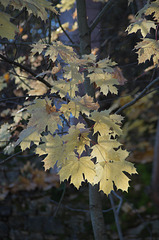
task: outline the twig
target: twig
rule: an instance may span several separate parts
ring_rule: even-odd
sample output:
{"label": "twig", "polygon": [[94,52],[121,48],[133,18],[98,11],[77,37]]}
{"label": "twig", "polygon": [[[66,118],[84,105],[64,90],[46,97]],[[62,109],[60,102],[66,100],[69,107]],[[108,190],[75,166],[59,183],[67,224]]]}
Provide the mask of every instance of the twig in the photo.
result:
{"label": "twig", "polygon": [[15,45],[22,45],[30,47],[31,46],[28,46],[33,44],[33,42],[14,42],[16,41],[11,42],[7,40],[1,39],[0,42],[0,44]]}
{"label": "twig", "polygon": [[[91,211],[88,209],[78,209],[70,207],[69,206],[64,204],[60,204],[60,206],[65,208],[71,211],[78,212],[85,212],[89,213]],[[110,209],[102,210],[103,213],[105,213],[109,212],[113,210],[113,208],[108,208]],[[59,202],[58,202],[54,200],[50,199],[51,202],[57,205],[59,205]],[[117,206],[114,207],[117,208]]]}
{"label": "twig", "polygon": [[[35,77],[38,75],[34,72],[29,68],[25,66],[20,64],[21,63],[16,62],[13,60],[9,59],[1,54],[0,53],[0,58],[7,62],[16,66],[20,67],[20,69],[22,69],[29,73],[33,76]],[[46,81],[42,78],[40,77],[35,78],[44,84],[49,88],[52,88],[52,85]]]}
{"label": "twig", "polygon": [[109,198],[113,209],[114,215],[114,216],[116,224],[119,237],[120,240],[123,240],[123,237],[119,222],[118,214],[115,208],[113,197],[111,192],[109,195]]}
{"label": "twig", "polygon": [[51,32],[52,28],[51,30],[52,24],[52,12],[50,10],[49,21],[49,29],[48,40],[48,44],[51,44]]}
{"label": "twig", "polygon": [[62,201],[64,197],[66,189],[66,185],[64,181],[64,187],[59,203],[58,201],[58,205],[54,214],[53,217],[57,217],[56,216],[62,203]]}
{"label": "twig", "polygon": [[92,24],[91,24],[89,28],[90,32],[92,32],[97,25],[101,20],[102,17],[108,9],[109,11],[111,6],[112,7],[114,4],[113,5],[114,1],[115,0],[110,0],[110,1],[106,3],[104,7],[94,20]]}
{"label": "twig", "polygon": [[59,25],[66,36],[70,41],[73,45],[74,43],[74,41],[73,41],[65,30],[64,28],[63,28],[58,15],[56,15],[57,20],[59,24]]}
{"label": "twig", "polygon": [[120,200],[118,206],[117,211],[117,213],[118,215],[121,208],[123,200],[122,197],[121,197],[114,191],[111,192],[117,197],[115,198],[118,198]]}
{"label": "twig", "polygon": [[23,151],[21,149],[21,151],[14,154],[5,159],[0,162],[0,165],[5,163],[5,162],[18,155]]}
{"label": "twig", "polygon": [[140,99],[145,96],[144,94],[156,83],[159,81],[159,77],[158,77],[155,79],[145,87],[141,93],[134,99],[130,102],[126,104],[120,108],[116,111],[116,114],[120,114],[123,110],[133,105],[134,104]]}

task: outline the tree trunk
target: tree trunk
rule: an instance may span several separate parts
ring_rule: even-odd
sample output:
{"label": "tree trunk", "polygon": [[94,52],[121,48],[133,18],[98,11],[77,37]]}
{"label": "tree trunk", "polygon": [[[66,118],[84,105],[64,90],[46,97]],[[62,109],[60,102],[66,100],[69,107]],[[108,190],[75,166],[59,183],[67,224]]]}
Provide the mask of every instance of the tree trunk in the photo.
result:
{"label": "tree trunk", "polygon": [[[92,225],[94,234],[95,240],[105,240],[107,239],[103,215],[102,210],[101,196],[98,190],[98,185],[92,186],[90,183],[89,188],[89,198],[90,212]],[[92,53],[91,52],[91,40],[90,33],[87,21],[86,4],[85,0],[76,0],[77,8],[77,15],[79,32],[80,42],[80,49],[81,55],[88,54]],[[90,87],[90,83],[89,78],[85,77],[85,89],[87,94],[92,96],[94,95],[94,91],[93,87]]]}

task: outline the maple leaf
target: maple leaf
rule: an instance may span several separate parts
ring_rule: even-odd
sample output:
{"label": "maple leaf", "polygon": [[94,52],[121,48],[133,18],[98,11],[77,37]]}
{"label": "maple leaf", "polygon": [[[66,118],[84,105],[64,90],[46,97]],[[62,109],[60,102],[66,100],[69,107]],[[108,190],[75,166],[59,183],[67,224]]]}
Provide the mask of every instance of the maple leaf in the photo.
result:
{"label": "maple leaf", "polygon": [[59,91],[60,96],[63,97],[67,95],[68,93],[71,98],[74,96],[75,96],[75,92],[78,91],[77,82],[78,81],[74,80],[66,81],[61,79],[55,82],[54,80],[53,85],[53,86],[51,90],[51,93],[54,93],[55,91]]}
{"label": "maple leaf", "polygon": [[114,138],[116,134],[119,135],[123,134],[122,133],[122,131],[119,125],[117,124],[121,124],[121,122],[123,119],[123,117],[119,115],[115,114],[110,115],[110,110],[106,110],[101,112],[94,111],[96,112],[91,113],[91,114],[90,120],[91,118],[94,122],[95,120],[94,128],[94,132],[99,132],[101,136],[110,134],[114,136]]}
{"label": "maple leaf", "polygon": [[32,142],[33,142],[37,144],[40,140],[41,135],[38,132],[37,134],[36,127],[34,126],[30,126],[28,127],[22,131],[19,135],[19,137],[15,144],[15,147],[20,144],[22,150],[23,152],[26,148],[30,148],[31,141]]}
{"label": "maple leaf", "polygon": [[77,83],[83,82],[84,80],[83,76],[80,72],[79,74],[79,66],[78,68],[77,64],[70,63],[69,65],[64,67],[64,78],[69,79],[76,80]]}
{"label": "maple leaf", "polygon": [[57,163],[58,168],[59,166],[60,168],[65,161],[66,157],[68,153],[69,152],[66,152],[65,146],[62,139],[57,135],[56,134],[54,138],[50,133],[49,135],[45,136],[42,137],[42,141],[43,143],[38,146],[37,146],[36,150],[36,154],[42,155],[47,154],[47,155],[43,161],[44,163],[45,170],[50,169],[48,168],[53,168],[56,163]]}
{"label": "maple leaf", "polygon": [[69,129],[69,130],[68,134],[62,137],[63,140],[66,144],[67,150],[68,148],[70,152],[72,152],[76,149],[79,155],[83,154],[82,153],[85,149],[85,145],[90,145],[90,139],[88,138],[89,130],[88,128],[84,128],[84,124],[81,124],[79,123],[75,126],[71,126]]}
{"label": "maple leaf", "polygon": [[108,152],[112,149],[117,148],[121,145],[117,140],[111,139],[110,140],[110,136],[103,135],[105,136],[102,137],[98,136],[98,143],[91,147],[94,150],[91,153],[92,158],[96,157],[98,163],[99,162],[107,161],[109,160],[108,157]]}
{"label": "maple leaf", "polygon": [[79,58],[75,52],[74,52],[72,47],[65,45],[61,42],[60,41],[56,41],[52,42],[52,45],[42,44],[40,40],[38,43],[34,44],[31,45],[32,49],[31,51],[33,55],[34,54],[38,52],[40,55],[44,50],[44,55],[47,56],[49,56],[54,63],[59,55],[65,62],[70,64],[71,63],[81,64],[83,63],[82,59],[79,59]]}
{"label": "maple leaf", "polygon": [[87,55],[84,55],[82,56],[85,61],[84,60],[83,65],[87,65],[87,69],[89,73],[93,73],[93,72],[97,74],[102,74],[106,72],[107,73],[113,73],[113,68],[116,64],[116,62],[113,62],[111,59],[107,58],[100,60],[97,62],[96,61],[96,57],[98,56],[91,54]]}
{"label": "maple leaf", "polygon": [[145,8],[145,13],[146,15],[150,15],[153,14],[154,18],[154,19],[158,21],[159,19],[159,0],[157,0],[155,1],[150,3],[146,9]]}
{"label": "maple leaf", "polygon": [[90,110],[97,110],[99,108],[99,104],[93,102],[93,98],[87,95],[87,94],[82,97],[77,97],[73,99],[67,104],[62,104],[61,111],[64,112],[66,117],[69,117],[70,115],[70,113],[77,118],[79,117],[79,112],[84,113],[89,116]]}
{"label": "maple leaf", "polygon": [[10,128],[8,123],[4,123],[6,124],[1,125],[0,130],[0,147],[2,147],[8,144],[6,143],[10,140],[11,134],[9,130],[9,128]]}
{"label": "maple leaf", "polygon": [[31,114],[31,117],[29,121],[28,126],[35,126],[37,132],[40,133],[46,130],[46,126],[48,126],[48,130],[53,133],[57,128],[57,124],[61,125],[60,115],[61,113],[57,111],[55,106],[52,107],[51,102],[52,101],[47,98],[43,99],[38,99],[33,102],[35,103],[27,107],[27,111]]}
{"label": "maple leaf", "polygon": [[113,78],[112,74],[108,73],[99,73],[101,74],[94,73],[90,73],[92,74],[88,74],[88,78],[89,77],[91,82],[96,82],[97,85],[100,86],[102,92],[106,95],[107,95],[109,91],[112,93],[117,94],[118,92],[117,88],[113,85],[117,85],[119,84],[117,79]]}
{"label": "maple leaf", "polygon": [[68,0],[70,1],[66,0],[61,0],[61,4],[57,4],[57,7],[60,8],[60,11],[63,12],[70,10],[74,5],[75,4],[75,0]]}
{"label": "maple leaf", "polygon": [[10,1],[6,0],[2,0],[0,1],[5,7],[9,4],[10,4],[16,9],[22,10],[25,6],[27,10],[30,15],[31,13],[38,17],[39,17],[43,20],[46,21],[48,17],[47,13],[45,9],[49,10],[57,14],[59,14],[58,13],[55,8],[55,7],[52,6],[51,2],[50,2],[46,0],[14,0]]}
{"label": "maple leaf", "polygon": [[151,57],[152,57],[154,65],[158,65],[159,53],[159,40],[156,41],[155,39],[151,39],[145,38],[147,39],[143,39],[143,41],[138,43],[135,47],[138,51],[137,50],[138,57],[138,61],[139,63],[143,63],[147,60],[149,60],[150,62]]}
{"label": "maple leaf", "polygon": [[94,165],[89,156],[77,158],[74,153],[67,157],[66,163],[63,166],[59,172],[60,177],[60,181],[64,181],[65,179],[69,179],[70,175],[71,177],[71,182],[69,183],[73,183],[76,188],[79,189],[80,186],[82,181],[88,180],[88,182],[92,183],[95,176]]}
{"label": "maple leaf", "polygon": [[157,29],[156,28],[156,26],[154,22],[149,20],[143,19],[137,19],[137,21],[133,23],[132,23],[127,27],[126,31],[128,31],[128,34],[135,33],[139,30],[140,30],[143,37],[145,38],[145,36],[149,33],[151,28]]}
{"label": "maple leaf", "polygon": [[47,45],[39,42],[36,43],[31,45],[32,49],[31,50],[32,55],[35,55],[37,53],[41,54],[45,49],[46,51]]}
{"label": "maple leaf", "polygon": [[74,52],[72,47],[64,45],[62,42],[58,41],[54,42],[53,41],[52,45],[49,46],[47,50],[45,55],[50,55],[50,59],[51,58],[53,62],[55,61],[58,55],[59,54],[62,59],[67,63],[74,63],[80,61],[76,53]]}
{"label": "maple leaf", "polygon": [[96,175],[94,181],[95,184],[99,182],[99,186],[100,186],[99,190],[101,190],[106,194],[108,195],[113,189],[114,191],[113,185],[114,183],[118,190],[119,189],[124,190],[122,191],[127,191],[129,186],[129,181],[130,179],[123,173],[126,172],[130,174],[130,175],[133,174],[137,173],[137,172],[133,164],[127,161],[124,159],[128,156],[128,152],[124,150],[120,149],[117,151],[111,149],[108,153],[107,159],[106,159],[95,165]]}
{"label": "maple leaf", "polygon": [[0,12],[0,36],[3,38],[14,39],[15,33],[18,32],[18,28],[13,24],[10,21],[11,16],[9,14],[2,12]]}

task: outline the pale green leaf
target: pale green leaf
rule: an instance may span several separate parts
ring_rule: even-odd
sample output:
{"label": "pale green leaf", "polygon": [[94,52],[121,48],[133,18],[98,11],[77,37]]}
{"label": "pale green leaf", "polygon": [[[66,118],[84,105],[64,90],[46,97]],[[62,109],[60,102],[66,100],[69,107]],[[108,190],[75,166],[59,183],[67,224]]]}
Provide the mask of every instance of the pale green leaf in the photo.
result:
{"label": "pale green leaf", "polygon": [[0,12],[0,36],[3,38],[14,39],[15,33],[18,32],[18,28],[13,24],[10,21],[11,16],[10,15],[3,12]]}

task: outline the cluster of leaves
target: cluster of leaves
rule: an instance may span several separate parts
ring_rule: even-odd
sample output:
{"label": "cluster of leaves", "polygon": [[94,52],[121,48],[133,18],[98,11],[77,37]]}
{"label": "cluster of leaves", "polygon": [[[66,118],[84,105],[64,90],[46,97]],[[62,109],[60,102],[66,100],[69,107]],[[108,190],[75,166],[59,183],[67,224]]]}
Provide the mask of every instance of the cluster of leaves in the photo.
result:
{"label": "cluster of leaves", "polygon": [[[82,182],[87,180],[90,184],[95,184],[99,183],[101,189],[104,193],[109,194],[114,188],[114,184],[119,189],[127,191],[129,179],[123,172],[127,172],[130,174],[137,172],[132,163],[124,160],[128,155],[127,151],[122,149],[121,145],[117,139],[122,133],[120,126],[123,117],[115,114],[111,114],[111,110],[107,110],[99,112],[99,104],[91,97],[86,94],[79,97],[78,86],[84,86],[84,74],[86,70],[91,83],[96,83],[96,87],[100,87],[101,91],[106,95],[110,92],[116,94],[118,81],[114,76],[114,66],[117,64],[108,59],[96,61],[96,56],[92,55],[85,55],[81,60],[75,53],[71,47],[66,46],[59,42],[56,42],[49,46],[39,43],[32,45],[32,54],[38,53],[50,57],[52,61],[56,61],[59,55],[65,62],[62,77],[57,81],[52,83],[51,94],[58,90],[59,98],[51,97],[46,97],[41,99],[37,99],[25,109],[31,115],[26,129],[21,132],[17,141],[16,145],[20,144],[23,151],[33,142],[37,145],[36,149],[36,153],[40,155],[47,155],[44,160],[44,168],[48,169],[56,165],[60,177],[60,181],[67,179],[79,189]],[[65,101],[61,98],[65,96]],[[48,80],[51,78],[48,75]]]}
{"label": "cluster of leaves", "polygon": [[[116,114],[112,114],[111,109],[100,112],[99,105],[95,96],[89,96],[85,87],[85,77],[89,80],[95,91],[101,91],[104,95],[111,94],[118,94],[117,86],[119,82],[116,76],[115,69],[116,63],[111,61],[109,58],[97,61],[96,56],[92,54],[79,57],[74,51],[72,47],[65,45],[59,41],[53,41],[51,45],[47,43],[43,40],[31,45],[31,54],[32,58],[38,57],[50,59],[54,66],[52,71],[45,71],[37,75],[37,77],[45,76],[46,81],[52,86],[49,93],[42,97],[37,98],[28,105],[19,113],[25,115],[25,119],[29,117],[27,127],[20,134],[15,146],[20,145],[23,151],[34,143],[36,144],[35,152],[40,155],[44,155],[44,164],[45,170],[56,166],[61,181],[68,180],[77,188],[81,187],[82,182],[86,181],[93,185],[99,184],[99,189],[108,195],[115,187],[127,191],[129,184],[129,180],[128,176],[125,172],[131,175],[137,172],[133,164],[125,160],[129,154],[117,139],[122,135],[121,124],[123,117]],[[148,60],[152,62],[151,68],[158,67],[158,40],[149,37],[150,29],[155,29],[159,18],[157,10],[159,7],[159,0],[149,2],[136,15],[134,21],[127,29],[129,34],[140,30],[143,38],[135,47],[137,51],[139,63],[144,63]],[[57,14],[55,9],[47,0],[35,1],[27,1],[23,0],[19,1],[1,1],[5,8],[9,3],[15,8],[20,10],[25,6],[29,13],[32,13],[46,22],[47,14],[45,8]],[[15,32],[15,28],[8,32],[12,35],[5,35],[4,30],[4,26],[9,26],[7,21],[2,24],[0,30],[0,36],[5,37],[12,38]],[[64,10],[73,7],[74,1],[62,1],[58,6],[63,12]],[[1,130],[7,142],[11,136],[7,132],[11,126],[4,124]],[[18,121],[17,118],[12,126],[13,128]],[[2,18],[9,20],[8,15]],[[56,81],[52,76],[56,75]],[[45,94],[47,89],[45,85]]]}
{"label": "cluster of leaves", "polygon": [[[158,25],[159,17],[158,11],[159,7],[159,0],[154,1],[152,2],[148,0],[146,5],[140,10],[137,13],[132,23],[128,26],[127,30],[128,34],[135,33],[140,30],[142,37],[142,38],[140,42],[139,41],[135,47],[137,51],[139,64],[144,63],[148,60],[148,61],[152,60],[152,66],[147,69],[148,70],[153,68],[158,67],[159,51],[159,41],[157,38]],[[151,28],[156,30],[156,34],[155,35],[156,39],[152,39],[150,32]],[[129,5],[131,2],[133,1],[129,1]],[[147,20],[151,18],[151,20]]]}

